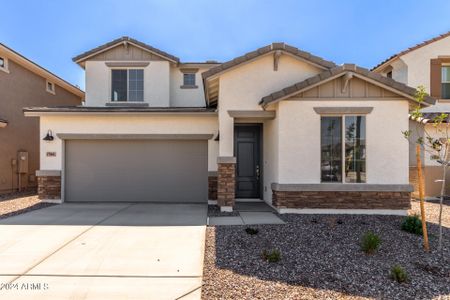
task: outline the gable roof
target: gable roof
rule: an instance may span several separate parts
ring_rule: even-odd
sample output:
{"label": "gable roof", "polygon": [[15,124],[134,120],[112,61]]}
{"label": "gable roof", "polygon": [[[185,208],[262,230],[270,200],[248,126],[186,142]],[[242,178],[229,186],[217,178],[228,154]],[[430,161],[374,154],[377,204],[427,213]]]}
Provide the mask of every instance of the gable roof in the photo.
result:
{"label": "gable roof", "polygon": [[62,88],[78,96],[82,99],[84,99],[85,93],[78,87],[72,84],[58,76],[41,66],[22,55],[14,50],[5,45],[0,42],[0,53],[3,52],[5,53],[8,59],[12,60],[23,67],[32,72],[39,75],[56,84]]}
{"label": "gable roof", "polygon": [[438,36],[425,41],[407,49],[395,54],[391,56],[372,68],[371,70],[374,71],[379,69],[383,66],[402,56],[415,50],[430,44],[434,42],[438,41],[450,36],[450,31],[447,32]]}
{"label": "gable roof", "polygon": [[298,49],[298,48],[288,45],[284,43],[274,43],[260,48],[256,50],[235,58],[220,65],[212,68],[202,73],[203,80],[212,76],[217,75],[237,66],[255,59],[256,58],[276,50],[284,51],[321,68],[325,69],[329,69],[337,65],[333,62],[324,60],[323,58],[313,55],[312,54]]}
{"label": "gable roof", "polygon": [[179,62],[179,58],[170,54],[134,39],[127,36],[122,36],[124,37],[119,38],[107,43],[76,56],[72,60],[79,64],[84,61],[93,56],[122,44],[127,45],[125,44],[130,44],[147,51],[172,62],[178,64]]}
{"label": "gable roof", "polygon": [[[352,73],[358,75],[363,78],[372,80],[382,86],[387,87],[408,98],[414,100],[416,90],[404,84],[383,76],[377,73],[372,72],[367,69],[359,67],[353,64],[344,64],[318,74],[314,76],[266,96],[261,99],[260,103],[262,106],[266,106],[272,103],[277,102],[323,83],[341,76],[346,73]],[[435,104],[435,99],[428,96],[424,99],[427,104]]]}

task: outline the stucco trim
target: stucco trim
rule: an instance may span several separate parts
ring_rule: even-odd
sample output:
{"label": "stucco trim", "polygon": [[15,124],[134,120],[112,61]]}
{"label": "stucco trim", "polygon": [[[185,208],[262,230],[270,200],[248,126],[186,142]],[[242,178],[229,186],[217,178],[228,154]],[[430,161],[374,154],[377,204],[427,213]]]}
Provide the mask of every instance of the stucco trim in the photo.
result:
{"label": "stucco trim", "polygon": [[307,209],[287,208],[275,208],[279,214],[342,214],[365,215],[391,215],[405,216],[409,213],[407,210],[387,209],[313,209],[305,208]]}
{"label": "stucco trim", "polygon": [[64,140],[83,140],[88,139],[93,140],[102,139],[106,140],[115,139],[134,140],[139,139],[147,139],[170,140],[208,140],[212,138],[214,134],[84,134],[58,133],[57,137]]}
{"label": "stucco trim", "polygon": [[61,176],[61,170],[36,170],[36,176]]}
{"label": "stucco trim", "polygon": [[115,68],[126,67],[146,67],[151,63],[149,62],[105,62],[105,65],[112,68],[117,67]]}
{"label": "stucco trim", "polygon": [[328,114],[368,114],[372,112],[373,111],[373,107],[315,107],[313,108],[316,113],[321,115]]}
{"label": "stucco trim", "polygon": [[252,110],[228,110],[228,113],[230,117],[237,118],[248,118],[267,119],[275,119],[276,115],[276,112],[274,111],[253,110]]}
{"label": "stucco trim", "polygon": [[217,157],[217,163],[236,163],[236,157],[222,157],[224,156],[220,157],[221,156]]}
{"label": "stucco trim", "polygon": [[271,186],[272,190],[279,191],[325,191],[348,192],[413,192],[413,186],[409,184],[363,184],[365,183],[357,184],[326,183],[316,184],[288,184],[272,183]]}
{"label": "stucco trim", "polygon": [[109,102],[105,103],[105,106],[116,107],[148,107],[149,105],[148,103],[142,102],[131,102],[126,101],[122,102]]}
{"label": "stucco trim", "polygon": [[180,88],[183,89],[196,89],[199,87],[196,85],[181,85]]}
{"label": "stucco trim", "polygon": [[183,73],[190,73],[188,74],[197,73],[199,70],[199,68],[194,68],[180,67],[180,71]]}

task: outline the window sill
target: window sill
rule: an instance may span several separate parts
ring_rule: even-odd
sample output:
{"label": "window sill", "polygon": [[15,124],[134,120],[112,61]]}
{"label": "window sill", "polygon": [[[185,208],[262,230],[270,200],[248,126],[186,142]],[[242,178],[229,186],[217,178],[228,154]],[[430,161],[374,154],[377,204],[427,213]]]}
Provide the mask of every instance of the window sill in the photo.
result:
{"label": "window sill", "polygon": [[138,101],[140,102],[134,101],[135,102],[122,101],[120,101],[115,102],[108,102],[104,105],[108,106],[117,107],[115,106],[124,107],[148,107],[149,105],[148,103],[142,102]]}
{"label": "window sill", "polygon": [[51,93],[49,94],[55,95],[55,91],[49,90],[50,89],[46,89],[46,92]]}
{"label": "window sill", "polygon": [[2,71],[9,74],[10,72],[8,68],[0,67],[0,71]]}
{"label": "window sill", "polygon": [[196,89],[199,87],[196,85],[181,85],[180,88],[183,89]]}

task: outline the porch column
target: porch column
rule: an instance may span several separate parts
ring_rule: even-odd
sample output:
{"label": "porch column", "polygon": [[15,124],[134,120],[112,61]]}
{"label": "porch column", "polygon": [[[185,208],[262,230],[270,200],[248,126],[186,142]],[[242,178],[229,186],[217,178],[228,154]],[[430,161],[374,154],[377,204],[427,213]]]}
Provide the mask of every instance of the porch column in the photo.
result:
{"label": "porch column", "polygon": [[217,199],[217,203],[220,207],[222,211],[232,211],[234,206],[235,198],[235,175],[236,157],[218,157],[217,161],[218,165],[218,178]]}

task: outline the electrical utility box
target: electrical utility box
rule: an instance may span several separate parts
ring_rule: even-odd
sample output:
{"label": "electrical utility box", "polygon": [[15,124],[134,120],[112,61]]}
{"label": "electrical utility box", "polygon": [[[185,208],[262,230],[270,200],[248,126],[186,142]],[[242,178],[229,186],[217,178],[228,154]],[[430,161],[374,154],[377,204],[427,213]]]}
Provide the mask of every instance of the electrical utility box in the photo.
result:
{"label": "electrical utility box", "polygon": [[19,174],[24,174],[28,173],[28,166],[29,162],[28,157],[28,152],[26,151],[19,151],[18,154],[18,160],[17,158],[18,163],[18,167],[17,169]]}

